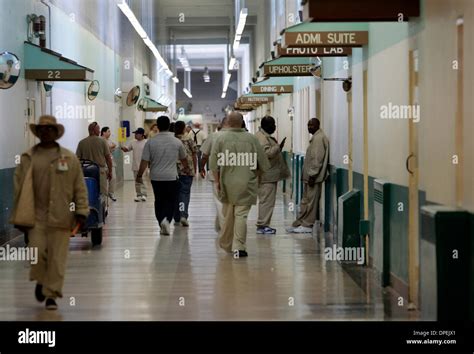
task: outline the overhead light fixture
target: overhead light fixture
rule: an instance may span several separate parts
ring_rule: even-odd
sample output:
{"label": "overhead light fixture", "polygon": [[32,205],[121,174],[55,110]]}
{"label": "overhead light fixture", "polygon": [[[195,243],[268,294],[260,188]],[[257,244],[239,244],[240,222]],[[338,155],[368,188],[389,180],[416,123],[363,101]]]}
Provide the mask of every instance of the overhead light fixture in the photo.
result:
{"label": "overhead light fixture", "polygon": [[228,72],[226,75],[224,82],[223,92],[221,98],[225,98],[226,94],[229,84],[231,76],[231,73]]}
{"label": "overhead light fixture", "polygon": [[192,94],[191,93],[187,88],[183,88],[183,92],[190,98],[192,98]]}
{"label": "overhead light fixture", "polygon": [[166,62],[163,58],[154,44],[148,36],[146,32],[125,0],[121,0],[117,5],[132,25],[138,34],[142,39],[147,47],[151,50],[157,60],[160,64],[165,70],[169,77],[173,77],[173,74],[169,68],[168,64]]}
{"label": "overhead light fixture", "polygon": [[204,82],[209,83],[210,81],[210,76],[209,71],[207,67],[206,66],[204,72],[203,76]]}
{"label": "overhead light fixture", "polygon": [[235,65],[236,61],[236,58],[235,57],[231,57],[230,62],[229,60],[229,65],[228,69],[230,70],[234,70]]}
{"label": "overhead light fixture", "polygon": [[184,74],[184,79],[183,92],[190,98],[192,98],[191,89],[191,72],[189,71],[185,71]]}
{"label": "overhead light fixture", "polygon": [[192,70],[189,63],[187,56],[184,49],[184,46],[181,47],[181,53],[179,57],[178,55],[178,59],[183,67],[185,71],[190,71]]}
{"label": "overhead light fixture", "polygon": [[236,30],[233,46],[233,50],[236,51],[238,48],[240,44],[241,37],[243,33],[245,27],[247,15],[248,15],[248,10],[247,8],[243,8],[240,12],[239,21]]}
{"label": "overhead light fixture", "polygon": [[171,79],[176,83],[179,83],[179,79],[175,76]]}

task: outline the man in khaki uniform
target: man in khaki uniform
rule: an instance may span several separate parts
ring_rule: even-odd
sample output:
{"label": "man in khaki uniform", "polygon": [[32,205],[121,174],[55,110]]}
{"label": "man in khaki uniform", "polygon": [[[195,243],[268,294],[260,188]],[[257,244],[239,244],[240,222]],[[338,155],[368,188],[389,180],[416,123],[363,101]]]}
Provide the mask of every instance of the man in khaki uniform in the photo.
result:
{"label": "man in khaki uniform", "polygon": [[274,118],[270,116],[264,116],[261,121],[261,126],[259,130],[255,135],[262,146],[270,163],[270,169],[262,174],[259,182],[258,191],[258,198],[259,202],[258,207],[257,234],[276,234],[276,229],[270,227],[271,220],[275,204],[278,181],[288,178],[290,174],[285,162],[281,154],[286,138],[279,144],[271,135],[275,132],[276,126]]}
{"label": "man in khaki uniform", "polygon": [[[202,156],[200,168],[200,174],[203,179],[206,175],[206,170],[205,168],[210,156],[215,138],[222,132],[226,131],[228,127],[227,122],[227,117],[224,117],[218,127],[218,132],[210,134],[201,147],[200,150],[202,152]],[[215,187],[213,174],[210,172],[208,177],[209,181],[211,181],[213,185],[213,195],[216,208],[215,229],[218,233],[222,229],[224,224],[224,220],[223,209],[221,201],[219,200],[217,191]]]}
{"label": "man in khaki uniform", "polygon": [[223,204],[224,223],[219,242],[220,247],[229,252],[235,251],[235,256],[244,257],[248,255],[246,251],[247,219],[251,206],[256,204],[257,198],[257,174],[268,170],[270,165],[260,144],[255,136],[242,129],[243,116],[239,113],[233,112],[228,115],[229,129],[219,134],[214,140],[210,158],[210,167],[214,175],[218,195]]}
{"label": "man in khaki uniform", "polygon": [[292,227],[287,230],[288,232],[299,233],[311,233],[313,225],[319,212],[319,204],[322,188],[322,184],[327,176],[327,169],[329,158],[329,143],[328,139],[324,133],[320,128],[320,121],[316,118],[312,118],[308,123],[308,133],[313,134],[306,152],[303,169],[302,178],[304,183],[303,196],[301,202],[298,218],[293,222]]}
{"label": "man in khaki uniform", "polygon": [[97,122],[93,122],[88,126],[89,136],[81,140],[78,145],[76,154],[79,159],[85,159],[90,160],[98,164],[100,168],[100,193],[108,196],[107,180],[112,180],[112,172],[113,166],[111,154],[109,147],[106,141],[99,137],[100,133],[100,127]]}
{"label": "man in khaki uniform", "polygon": [[31,124],[30,129],[40,139],[40,143],[21,155],[21,161],[15,171],[14,180],[14,205],[10,223],[14,224],[16,228],[28,233],[28,246],[38,248],[38,262],[31,265],[30,280],[37,281],[35,295],[38,301],[43,302],[46,298],[46,308],[52,310],[58,308],[55,299],[62,296],[62,289],[64,280],[70,235],[75,225],[82,227],[89,213],[88,196],[80,163],[72,152],[62,147],[56,142],[64,133],[64,127],[56,122],[56,118],[52,116],[41,116],[38,124]]}

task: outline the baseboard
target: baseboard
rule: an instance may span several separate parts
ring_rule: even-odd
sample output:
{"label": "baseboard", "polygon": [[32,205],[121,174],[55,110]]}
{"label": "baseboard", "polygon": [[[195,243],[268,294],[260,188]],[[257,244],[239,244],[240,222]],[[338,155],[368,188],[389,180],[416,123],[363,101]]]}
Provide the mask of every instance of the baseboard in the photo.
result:
{"label": "baseboard", "polygon": [[395,275],[391,272],[390,273],[390,286],[401,296],[405,299],[408,299],[409,293],[408,288],[408,284],[404,281]]}

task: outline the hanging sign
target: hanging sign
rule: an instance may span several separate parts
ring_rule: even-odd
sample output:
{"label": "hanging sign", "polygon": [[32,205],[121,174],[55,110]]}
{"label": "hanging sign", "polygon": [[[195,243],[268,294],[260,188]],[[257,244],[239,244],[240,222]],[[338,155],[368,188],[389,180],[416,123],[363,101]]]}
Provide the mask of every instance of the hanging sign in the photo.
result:
{"label": "hanging sign", "polygon": [[276,64],[270,65],[264,64],[264,76],[312,76],[311,70],[314,66],[310,64],[282,64],[278,65]]}
{"label": "hanging sign", "polygon": [[317,56],[321,57],[338,56],[347,56],[352,54],[352,47],[292,47],[282,48],[279,43],[277,46],[277,53],[278,57],[310,57]]}
{"label": "hanging sign", "polygon": [[257,94],[270,93],[274,94],[291,93],[293,92],[293,85],[255,85],[251,87],[252,93]]}
{"label": "hanging sign", "polygon": [[239,103],[244,105],[247,104],[263,104],[271,102],[273,102],[273,96],[262,96],[258,97],[248,96],[243,96],[239,98]]}
{"label": "hanging sign", "polygon": [[368,31],[333,31],[331,32],[284,32],[281,45],[283,48],[292,47],[311,47],[315,46],[324,47],[336,47],[340,46],[359,47],[368,44]]}

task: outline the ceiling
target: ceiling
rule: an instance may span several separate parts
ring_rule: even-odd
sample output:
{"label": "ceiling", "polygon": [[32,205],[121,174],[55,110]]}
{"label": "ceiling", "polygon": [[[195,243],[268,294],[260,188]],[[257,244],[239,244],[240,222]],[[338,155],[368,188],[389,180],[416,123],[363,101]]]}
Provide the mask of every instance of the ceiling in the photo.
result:
{"label": "ceiling", "polygon": [[[177,54],[181,53],[181,46],[184,46],[192,70],[203,70],[206,66],[211,70],[223,70],[227,54],[226,43],[233,43],[233,32],[236,25],[234,21],[235,6],[233,0],[154,0],[154,19],[155,37],[161,44],[175,44]],[[246,24],[241,43],[249,43],[257,21],[258,0],[252,0],[244,2],[248,12]],[[242,56],[243,48],[248,48],[248,46],[241,45],[235,55],[238,58]],[[182,69],[181,64],[176,60],[177,69]]]}

